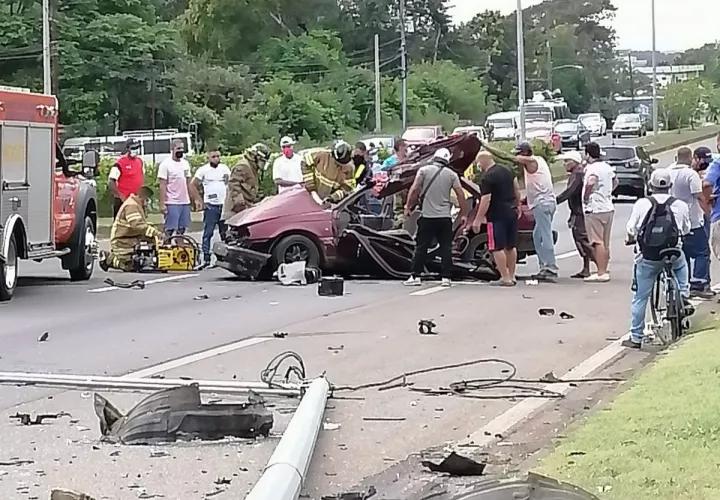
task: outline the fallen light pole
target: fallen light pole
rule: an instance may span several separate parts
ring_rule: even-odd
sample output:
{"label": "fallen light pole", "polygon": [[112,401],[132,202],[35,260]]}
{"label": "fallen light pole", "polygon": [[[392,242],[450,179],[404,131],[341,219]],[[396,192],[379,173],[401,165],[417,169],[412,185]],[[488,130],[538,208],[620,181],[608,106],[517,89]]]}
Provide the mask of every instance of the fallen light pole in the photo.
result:
{"label": "fallen light pole", "polygon": [[10,385],[31,385],[52,388],[107,390],[156,391],[170,388],[197,384],[201,392],[224,394],[245,394],[252,391],[258,394],[270,396],[301,396],[301,384],[287,383],[275,383],[271,386],[264,382],[252,382],[190,379],[162,379],[121,377],[86,375],[48,374],[17,372],[0,372],[0,384]]}
{"label": "fallen light pole", "polygon": [[314,450],[322,423],[327,400],[330,395],[330,385],[324,377],[319,377],[310,384],[289,424],[266,466],[262,476],[244,500],[297,500],[300,494]]}

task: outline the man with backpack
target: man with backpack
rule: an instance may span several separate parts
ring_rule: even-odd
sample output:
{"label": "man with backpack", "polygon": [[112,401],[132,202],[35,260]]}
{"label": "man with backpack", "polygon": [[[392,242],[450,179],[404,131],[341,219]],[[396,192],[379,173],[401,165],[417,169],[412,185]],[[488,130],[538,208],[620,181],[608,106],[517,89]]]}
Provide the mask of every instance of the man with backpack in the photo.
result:
{"label": "man with backpack", "polygon": [[682,252],[682,238],[691,231],[690,210],[686,203],[670,196],[671,182],[671,172],[667,169],[658,169],[653,172],[649,182],[654,194],[636,201],[627,224],[627,243],[637,242],[638,251],[635,260],[633,284],[634,295],[632,300],[630,338],[621,344],[626,347],[637,349],[641,348],[645,327],[645,319],[648,300],[652,292],[654,284],[664,265],[662,250],[677,248],[679,255],[673,261],[673,271],[677,280],[680,292],[686,305],[689,297],[689,272],[687,262]]}

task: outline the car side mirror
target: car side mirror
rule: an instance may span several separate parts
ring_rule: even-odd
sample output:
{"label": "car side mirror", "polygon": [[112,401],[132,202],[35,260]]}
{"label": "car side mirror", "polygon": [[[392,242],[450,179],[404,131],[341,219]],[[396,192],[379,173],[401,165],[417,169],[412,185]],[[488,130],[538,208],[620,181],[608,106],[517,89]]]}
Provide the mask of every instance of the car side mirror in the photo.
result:
{"label": "car side mirror", "polygon": [[82,164],[82,173],[87,177],[91,178],[96,176],[98,172],[100,157],[99,152],[92,150],[94,151],[88,151],[83,155]]}
{"label": "car side mirror", "polygon": [[651,164],[655,164],[659,163],[659,160],[656,158],[652,158],[651,160]]}

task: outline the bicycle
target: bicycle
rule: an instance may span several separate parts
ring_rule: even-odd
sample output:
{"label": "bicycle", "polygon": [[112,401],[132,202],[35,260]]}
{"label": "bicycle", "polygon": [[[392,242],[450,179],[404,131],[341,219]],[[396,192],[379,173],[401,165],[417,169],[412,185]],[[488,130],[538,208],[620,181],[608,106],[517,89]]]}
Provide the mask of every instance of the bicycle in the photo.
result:
{"label": "bicycle", "polygon": [[[660,254],[663,260],[663,267],[655,280],[650,297],[650,309],[652,320],[651,328],[663,344],[667,345],[678,340],[691,326],[689,317],[695,312],[692,306],[686,305],[679,288],[679,283],[673,269],[674,259],[683,258],[681,250],[677,248],[661,250]],[[669,332],[664,328],[667,323],[669,327]]]}

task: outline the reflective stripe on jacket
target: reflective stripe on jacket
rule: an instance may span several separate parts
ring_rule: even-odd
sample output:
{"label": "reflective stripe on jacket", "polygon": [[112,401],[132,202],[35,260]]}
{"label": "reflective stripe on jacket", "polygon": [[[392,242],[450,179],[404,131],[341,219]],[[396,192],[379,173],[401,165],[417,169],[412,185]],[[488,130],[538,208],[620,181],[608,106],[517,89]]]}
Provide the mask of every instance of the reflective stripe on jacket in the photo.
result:
{"label": "reflective stripe on jacket", "polygon": [[111,228],[110,241],[111,250],[113,254],[120,255],[131,253],[135,245],[143,239],[150,239],[162,236],[161,232],[153,226],[147,223],[146,216],[141,200],[136,195],[130,195],[127,199],[121,206]]}
{"label": "reflective stripe on jacket", "polygon": [[342,165],[337,163],[328,149],[304,154],[301,164],[304,185],[308,191],[315,191],[321,200],[329,199],[334,202],[338,202],[353,190],[355,186],[353,167],[350,163]]}

